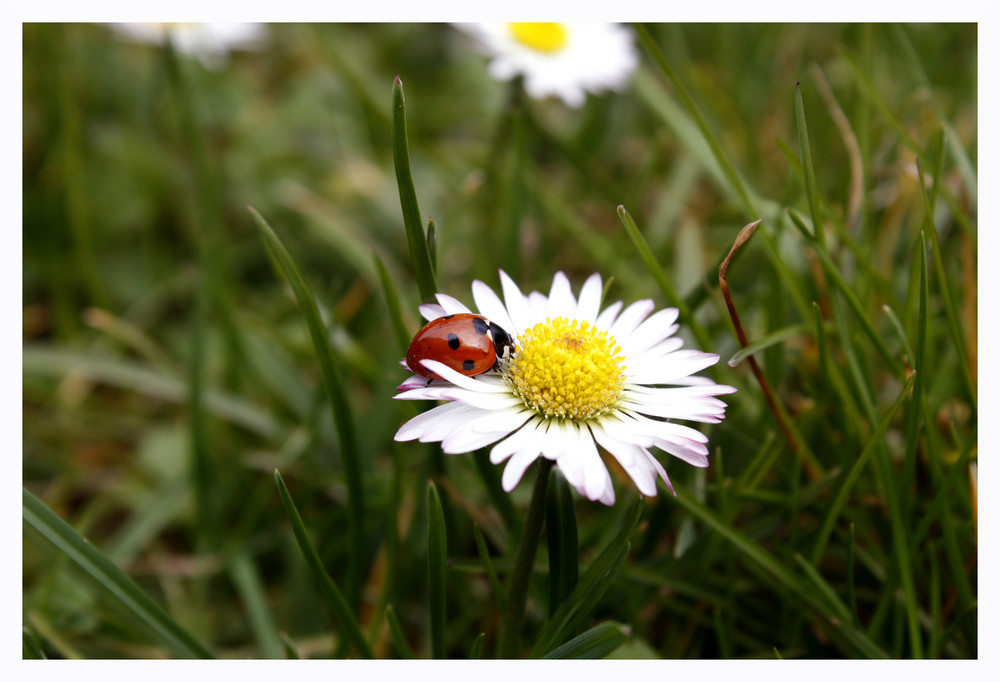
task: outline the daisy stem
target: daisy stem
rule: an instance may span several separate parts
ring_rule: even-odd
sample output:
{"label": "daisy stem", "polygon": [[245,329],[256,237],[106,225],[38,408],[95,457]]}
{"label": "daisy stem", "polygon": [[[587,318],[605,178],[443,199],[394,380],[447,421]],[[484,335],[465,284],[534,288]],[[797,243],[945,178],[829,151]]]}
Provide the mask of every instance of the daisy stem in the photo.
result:
{"label": "daisy stem", "polygon": [[497,657],[503,659],[514,659],[520,649],[521,633],[526,606],[527,594],[535,556],[545,515],[545,500],[550,470],[554,462],[542,456],[531,499],[525,520],[520,543],[515,556],[513,572],[510,577],[507,592],[507,600],[503,613],[497,653]]}

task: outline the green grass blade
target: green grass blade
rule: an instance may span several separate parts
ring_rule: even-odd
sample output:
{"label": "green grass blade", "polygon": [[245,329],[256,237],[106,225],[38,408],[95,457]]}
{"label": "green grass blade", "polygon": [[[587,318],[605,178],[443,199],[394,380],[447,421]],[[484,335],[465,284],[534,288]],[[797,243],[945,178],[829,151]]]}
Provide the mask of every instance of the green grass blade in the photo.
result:
{"label": "green grass blade", "polygon": [[38,642],[32,634],[26,627],[22,627],[22,660],[43,660],[47,658]]}
{"label": "green grass blade", "polygon": [[477,523],[473,528],[474,532],[474,537],[478,552],[488,579],[495,595],[499,612],[503,611],[506,600],[506,592],[501,584],[495,567],[489,552],[483,533]]}
{"label": "green grass blade", "polygon": [[478,660],[482,658],[482,653],[485,637],[485,633],[480,633],[474,641],[470,651],[469,660]]}
{"label": "green grass blade", "polygon": [[800,84],[797,80],[795,86],[795,107],[796,125],[804,174],[805,189],[813,225],[813,234],[822,248],[825,244],[825,236],[821,220],[819,200],[806,123],[805,113]]}
{"label": "green grass blade", "polygon": [[546,502],[546,517],[545,524],[547,539],[549,563],[550,593],[549,611],[553,613],[578,582],[579,575],[577,522],[572,492],[565,479],[556,467],[550,471],[550,479]]}
{"label": "green grass blade", "polygon": [[380,282],[385,297],[390,320],[398,342],[401,353],[405,353],[410,343],[410,334],[404,321],[398,291],[378,253],[373,255]]}
{"label": "green grass blade", "polygon": [[682,318],[695,335],[702,349],[708,349],[712,348],[711,340],[704,329],[693,316],[685,301],[680,297],[656,260],[648,244],[642,235],[633,219],[624,206],[618,205],[617,210],[619,218],[629,237],[654,279],[669,302],[678,309]]}
{"label": "green grass blade", "polygon": [[437,289],[434,269],[425,235],[410,168],[405,113],[405,106],[401,79],[397,76],[393,81],[392,120],[392,138],[393,158],[406,234],[415,276],[422,301],[431,301]]}
{"label": "green grass blade", "polygon": [[298,649],[293,640],[285,633],[281,632],[279,634],[285,659],[290,660],[300,660],[301,658]]}
{"label": "green grass blade", "polygon": [[[821,261],[824,271],[844,297],[860,322],[865,333],[887,364],[895,373],[902,369],[899,360],[894,357],[886,345],[884,340],[872,322],[859,298],[825,249],[817,247],[813,249]],[[815,245],[816,241],[812,237],[801,216],[792,209],[788,209],[788,215],[796,226],[806,235],[810,237],[809,242]]]}
{"label": "green grass blade", "polygon": [[641,516],[644,504],[640,498],[634,505],[627,515],[618,533],[605,548],[591,563],[574,588],[542,629],[531,651],[531,658],[538,658],[550,652],[569,636],[576,624],[594,608],[623,564],[630,548],[630,538]]}
{"label": "green grass blade", "polygon": [[818,593],[826,601],[828,605],[835,613],[837,618],[844,620],[850,620],[850,611],[830,584],[823,577],[817,569],[803,557],[799,553],[795,553],[794,558],[796,563],[803,572],[806,577],[815,587]]}
{"label": "green grass blade", "polygon": [[388,605],[385,612],[387,622],[389,626],[390,634],[393,645],[400,657],[407,659],[413,659],[414,655],[407,642],[400,623],[392,605]]}
{"label": "green grass blade", "polygon": [[917,166],[925,208],[923,228],[931,237],[932,252],[938,283],[944,304],[945,310],[954,347],[959,359],[961,375],[964,380],[970,403],[975,411],[977,408],[977,392],[971,370],[968,355],[966,351],[965,335],[959,320],[949,281],[949,277],[944,265],[939,238],[936,225],[933,219],[933,210],[928,195],[922,168],[918,161]]}
{"label": "green grass blade", "polygon": [[[146,364],[86,351],[67,350],[57,346],[30,344],[22,348],[22,370],[24,374],[60,377],[73,374],[98,382],[164,401],[180,404],[186,400],[186,383],[174,376],[152,369]],[[241,427],[249,432],[268,439],[280,437],[280,427],[271,414],[232,394],[206,388],[203,405],[212,417]]]}
{"label": "green grass blade", "polygon": [[714,157],[720,166],[733,191],[738,195],[751,220],[758,218],[758,210],[744,182],[724,152],[722,146],[716,138],[685,87],[645,27],[640,24],[633,24],[642,46],[668,77],[676,90],[689,114],[695,121],[703,137],[711,149]]}
{"label": "green grass blade", "polygon": [[446,614],[447,580],[447,541],[444,514],[439,494],[433,482],[429,482],[427,488],[428,531],[427,540],[428,572],[428,595],[432,657],[439,660],[446,658],[445,639],[447,624]]}
{"label": "green grass blade", "polygon": [[321,319],[315,299],[287,251],[273,230],[255,209],[248,207],[271,258],[292,289],[308,327],[313,346],[319,362],[324,386],[329,399],[338,434],[348,493],[348,530],[351,545],[357,550],[350,554],[346,585],[353,602],[359,597],[362,578],[361,571],[364,543],[364,490],[354,424],[349,401],[346,394],[329,334]]}
{"label": "green grass blade", "polygon": [[729,367],[735,367],[748,357],[777,344],[792,336],[804,333],[807,328],[805,324],[794,324],[773,332],[741,349],[734,354],[727,363]]}
{"label": "green grass blade", "polygon": [[30,525],[124,606],[127,612],[159,639],[168,648],[184,658],[212,658],[213,654],[169,616],[119,568],[36,497],[22,487],[22,518]]}
{"label": "green grass blade", "polygon": [[275,660],[285,658],[285,653],[278,630],[268,608],[264,587],[259,572],[246,551],[241,549],[232,555],[228,563],[230,577],[244,605],[248,621],[263,657]]}
{"label": "green grass blade", "polygon": [[774,579],[774,584],[791,592],[820,616],[826,624],[836,629],[837,633],[845,638],[856,652],[872,658],[889,658],[888,654],[884,651],[865,633],[845,623],[829,622],[833,615],[826,601],[817,597],[815,590],[786,568],[777,558],[751,539],[743,532],[730,525],[689,493],[686,488],[675,484],[677,494],[676,501],[737,549],[758,567],[762,569]]}
{"label": "green grass blade", "polygon": [[375,658],[373,653],[359,626],[342,594],[323,566],[318,554],[309,538],[299,513],[277,468],[274,472],[275,480],[284,509],[303,557],[316,578],[323,596],[327,601],[342,628],[345,639],[353,645],[359,655],[365,658]]}
{"label": "green grass blade", "polygon": [[883,444],[883,437],[896,413],[903,403],[916,377],[917,372],[913,372],[910,376],[896,400],[882,419],[868,443],[844,480],[834,500],[830,506],[822,527],[817,537],[811,557],[811,564],[817,566],[821,558],[834,525],[846,501],[851,490],[870,459]]}
{"label": "green grass blade", "polygon": [[603,659],[624,644],[631,637],[631,628],[618,622],[606,621],[585,632],[543,656],[542,659],[589,659]]}

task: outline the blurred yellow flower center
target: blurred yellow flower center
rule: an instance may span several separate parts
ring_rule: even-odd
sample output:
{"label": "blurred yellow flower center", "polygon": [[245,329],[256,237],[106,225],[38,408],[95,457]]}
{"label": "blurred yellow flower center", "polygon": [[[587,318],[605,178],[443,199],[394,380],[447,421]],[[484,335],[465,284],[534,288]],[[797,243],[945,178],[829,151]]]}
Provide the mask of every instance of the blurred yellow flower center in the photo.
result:
{"label": "blurred yellow flower center", "polygon": [[622,393],[625,377],[623,359],[620,348],[606,331],[599,331],[588,322],[560,317],[536,324],[517,338],[515,354],[506,372],[516,393],[530,409],[547,418],[585,420],[602,415],[615,407]]}
{"label": "blurred yellow flower center", "polygon": [[563,24],[551,22],[521,22],[517,23],[510,23],[509,27],[516,41],[532,49],[547,53],[554,53],[565,47],[568,37],[568,32]]}

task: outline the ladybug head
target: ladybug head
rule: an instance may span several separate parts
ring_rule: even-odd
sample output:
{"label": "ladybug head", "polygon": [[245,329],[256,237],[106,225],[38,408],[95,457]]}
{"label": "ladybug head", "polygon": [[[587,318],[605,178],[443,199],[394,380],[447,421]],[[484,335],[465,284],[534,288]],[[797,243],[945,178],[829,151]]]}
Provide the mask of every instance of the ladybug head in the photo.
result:
{"label": "ladybug head", "polygon": [[490,330],[498,363],[509,360],[514,350],[514,344],[513,340],[508,332],[493,322],[489,322]]}

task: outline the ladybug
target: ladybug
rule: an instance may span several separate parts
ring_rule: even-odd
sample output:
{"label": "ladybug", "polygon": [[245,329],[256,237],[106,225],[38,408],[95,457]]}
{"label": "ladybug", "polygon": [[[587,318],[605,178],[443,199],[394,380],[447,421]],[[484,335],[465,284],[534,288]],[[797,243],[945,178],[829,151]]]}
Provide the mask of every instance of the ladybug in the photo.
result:
{"label": "ladybug", "polygon": [[513,352],[514,344],[509,333],[483,316],[469,313],[460,313],[441,317],[431,321],[416,334],[411,342],[406,357],[406,364],[414,372],[430,379],[442,379],[438,375],[425,368],[419,361],[428,359],[438,361],[466,376],[475,376],[497,368],[501,360],[507,360]]}

